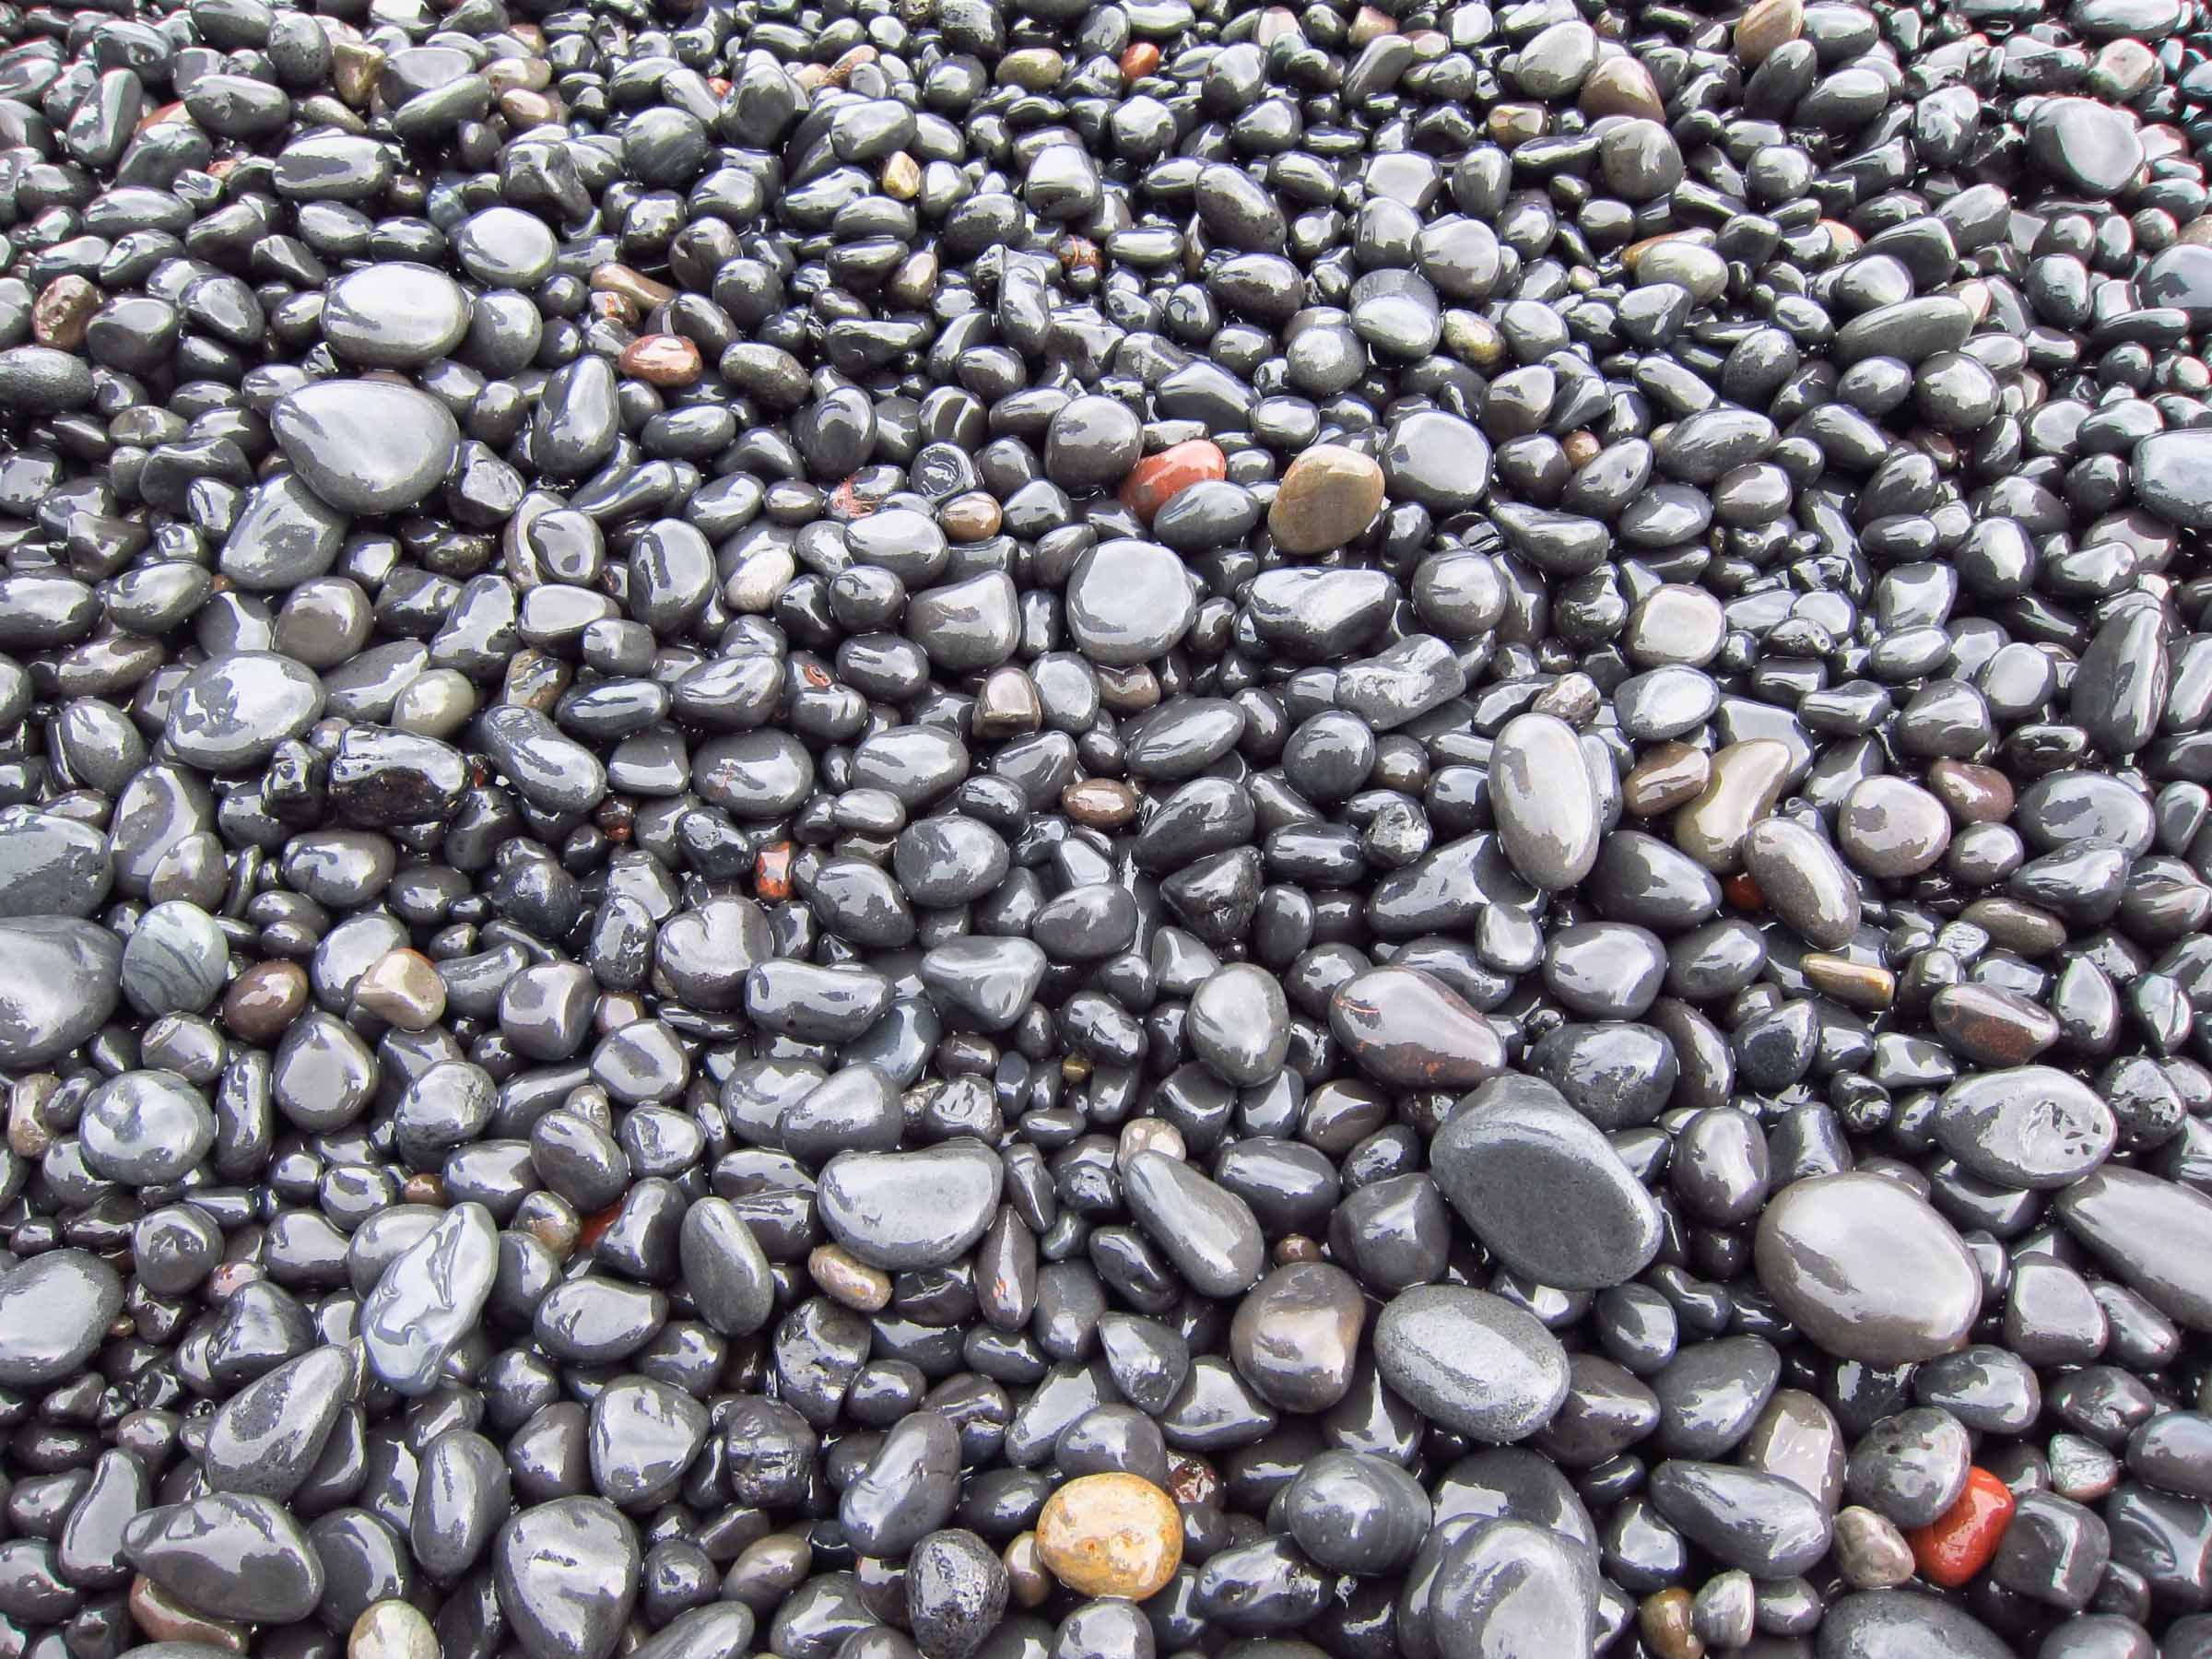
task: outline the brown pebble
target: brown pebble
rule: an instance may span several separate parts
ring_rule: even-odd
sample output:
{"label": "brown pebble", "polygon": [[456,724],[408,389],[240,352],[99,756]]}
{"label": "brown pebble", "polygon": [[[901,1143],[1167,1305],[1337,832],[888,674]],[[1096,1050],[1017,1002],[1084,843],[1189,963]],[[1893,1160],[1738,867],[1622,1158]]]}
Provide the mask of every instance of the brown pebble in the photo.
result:
{"label": "brown pebble", "polygon": [[880,172],[880,182],[885,194],[898,200],[912,200],[919,192],[922,182],[922,170],[917,160],[905,151],[899,151],[886,159]]}
{"label": "brown pebble", "polygon": [[1210,1462],[1196,1453],[1178,1452],[1171,1454],[1168,1491],[1177,1502],[1218,1509],[1224,1505],[1222,1479]]}
{"label": "brown pebble", "polygon": [[271,1044],[280,1037],[307,1006],[310,988],[306,971],[296,962],[274,960],[255,964],[240,973],[226,993],[221,1010],[222,1022],[237,1038],[251,1044]]}
{"label": "brown pebble", "polygon": [[1896,979],[1894,972],[1874,965],[1856,962],[1839,955],[1810,951],[1800,959],[1800,969],[1814,989],[1847,1006],[1871,1009],[1888,1007],[1895,997]]}
{"label": "brown pebble", "polygon": [[1581,112],[1592,120],[1613,115],[1665,120],[1665,108],[1649,71],[1639,59],[1625,53],[1603,60],[1585,78],[1579,96]]}
{"label": "brown pebble", "polygon": [[1042,722],[1041,701],[1033,681],[1023,669],[1008,664],[994,670],[986,677],[976,699],[973,714],[973,729],[979,737],[1002,738],[1038,731]]}
{"label": "brown pebble", "polygon": [[1277,1241],[1272,1251],[1273,1259],[1277,1266],[1319,1262],[1323,1260],[1322,1247],[1313,1239],[1299,1234],[1288,1234]]}
{"label": "brown pebble", "polygon": [[1501,103],[1492,107],[1486,119],[1491,142],[1510,151],[1523,144],[1545,135],[1548,123],[1547,112],[1544,105],[1530,103]]}
{"label": "brown pebble", "polygon": [[413,949],[400,948],[386,953],[371,966],[355,986],[354,1006],[404,1030],[421,1031],[436,1025],[447,1006],[445,983],[429,959]]}
{"label": "brown pebble", "polygon": [[51,1073],[36,1073],[18,1080],[10,1091],[7,1134],[9,1148],[20,1159],[42,1159],[59,1137],[47,1117],[47,1107],[60,1087],[60,1077]]}
{"label": "brown pebble", "polygon": [[1688,803],[1702,793],[1711,776],[1711,757],[1708,752],[1677,741],[1660,745],[1647,751],[1622,781],[1622,808],[1633,817],[1649,818],[1664,814]]}
{"label": "brown pebble", "polygon": [[514,90],[544,91],[550,84],[551,67],[544,59],[534,57],[502,57],[486,65],[483,76],[496,96]]}
{"label": "brown pebble", "polygon": [[594,267],[590,276],[589,286],[594,291],[619,294],[644,310],[668,303],[677,297],[677,289],[644,276],[631,267],[618,263],[610,262]]}
{"label": "brown pebble", "polygon": [[1366,531],[1382,509],[1385,480],[1380,464],[1371,455],[1341,444],[1323,443],[1308,447],[1294,459],[1282,477],[1268,516],[1268,530],[1279,549],[1293,554],[1318,554],[1346,546]]}
{"label": "brown pebble", "polygon": [[517,131],[525,131],[561,121],[566,113],[564,108],[559,100],[544,92],[526,88],[514,88],[501,94],[498,101],[499,110],[510,127]]}
{"label": "brown pebble", "polygon": [[103,301],[102,292],[82,275],[67,274],[55,277],[41,290],[32,309],[32,337],[40,345],[60,350],[74,351],[82,345],[89,321]]}
{"label": "brown pebble", "polygon": [[1759,66],[1777,47],[1801,37],[1804,20],[1804,0],[1756,0],[1736,24],[1734,40],[1735,54],[1747,70]]}
{"label": "brown pebble", "polygon": [[1148,664],[1138,664],[1127,666],[1096,665],[1095,670],[1100,684],[1101,701],[1111,711],[1118,714],[1130,714],[1143,712],[1159,705],[1162,693],[1159,678]]}
{"label": "brown pebble", "polygon": [[1133,787],[1118,780],[1093,778],[1070,784],[1062,792],[1062,807],[1069,818],[1078,824],[1100,829],[1118,829],[1129,823],[1136,814],[1138,801]]}
{"label": "brown pebble", "polygon": [[1646,1597],[1639,1607],[1639,1627],[1642,1637],[1656,1659],[1701,1659],[1705,1648],[1692,1628],[1693,1598],[1688,1591],[1677,1587],[1657,1592]]}
{"label": "brown pebble", "polygon": [[1850,1504],[1837,1512],[1833,1530],[1835,1566],[1847,1583],[1860,1590],[1895,1589],[1910,1582],[1917,1567],[1909,1543],[1893,1521],[1868,1508]]}
{"label": "brown pebble", "polygon": [[622,373],[660,388],[684,388],[699,381],[702,369],[700,349],[692,341],[674,334],[646,334],[629,343],[618,356],[618,367]]}
{"label": "brown pebble", "polygon": [[860,1312],[876,1312],[888,1306],[893,1289],[888,1274],[862,1263],[838,1244],[823,1244],[811,1251],[806,1261],[809,1275],[830,1299]]}
{"label": "brown pebble", "polygon": [[1001,504],[994,496],[983,490],[973,490],[953,497],[937,509],[937,523],[949,541],[961,544],[982,541],[998,534],[1003,519]]}
{"label": "brown pebble", "polygon": [[434,1171],[418,1171],[408,1176],[401,1184],[400,1202],[441,1207],[446,1206],[448,1197],[441,1173]]}
{"label": "brown pebble", "polygon": [[1051,1594],[1053,1582],[1041,1565],[1035,1531],[1023,1531],[1007,1544],[1001,1558],[1008,1577],[1009,1598],[1015,1606],[1027,1609],[1041,1606]]}
{"label": "brown pebble", "polygon": [[2000,822],[2010,817],[2016,801],[2013,784],[2001,771],[1989,767],[1946,758],[1936,761],[1928,770],[1927,784],[1959,823]]}
{"label": "brown pebble", "polygon": [[1080,1477],[1057,1488],[1039,1516],[1036,1530],[1038,1553],[1044,1567],[1065,1586],[1081,1595],[1145,1600],[1167,1584],[1182,1559],[1182,1527],[1173,1499],[1150,1482],[1127,1473],[1103,1473]]}
{"label": "brown pebble", "polygon": [[1183,1135],[1172,1124],[1159,1118],[1145,1117],[1132,1119],[1124,1124],[1117,1138],[1115,1163],[1117,1169],[1124,1168],[1139,1151],[1153,1151],[1179,1161],[1186,1158],[1187,1148]]}

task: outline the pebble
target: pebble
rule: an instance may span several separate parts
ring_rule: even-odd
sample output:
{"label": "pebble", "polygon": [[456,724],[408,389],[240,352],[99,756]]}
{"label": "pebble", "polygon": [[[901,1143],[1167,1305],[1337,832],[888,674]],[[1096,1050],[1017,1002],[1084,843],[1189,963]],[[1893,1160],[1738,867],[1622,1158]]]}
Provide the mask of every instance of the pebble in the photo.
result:
{"label": "pebble", "polygon": [[1158,1486],[1128,1473],[1098,1473],[1077,1477],[1056,1488],[1037,1516],[1035,1534],[1040,1559],[1054,1579],[1077,1594],[1145,1601],[1169,1583],[1182,1561],[1184,1532],[1174,1502]]}
{"label": "pebble", "polygon": [[1808,1178],[1786,1187],[1769,1202],[1759,1223],[1754,1254],[1759,1281],[1780,1308],[1808,1337],[1837,1357],[1882,1366],[1932,1358],[1960,1346],[1982,1306],[1981,1282],[1971,1256],[1949,1224],[1907,1186],[1880,1175],[1854,1172]]}
{"label": "pebble", "polygon": [[7,1657],[466,1659],[1102,1659],[1747,1653],[1751,1659],[2208,1653],[2212,1466],[2191,1338],[2206,1325],[2207,594],[2194,538],[2212,526],[2208,34],[2180,0],[1933,9],[1768,0],[1706,17],[1607,7],[1109,5],[530,8],[182,2],[0,17],[0,1648]]}

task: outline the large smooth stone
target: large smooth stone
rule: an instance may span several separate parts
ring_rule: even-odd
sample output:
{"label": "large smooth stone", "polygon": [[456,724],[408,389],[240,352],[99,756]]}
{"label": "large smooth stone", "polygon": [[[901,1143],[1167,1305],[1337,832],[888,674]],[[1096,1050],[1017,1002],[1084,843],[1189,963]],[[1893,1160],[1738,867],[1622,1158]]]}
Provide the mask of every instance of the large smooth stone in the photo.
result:
{"label": "large smooth stone", "polygon": [[1818,1659],[2013,1659],[2014,1650],[1957,1603],[1916,1591],[1877,1590],[1847,1594],[1832,1604],[1823,1618],[1818,1634]]}
{"label": "large smooth stone", "polygon": [[1179,557],[1163,545],[1126,538],[1104,541],[1080,556],[1065,594],[1067,626],[1080,651],[1094,663],[1129,666],[1159,656],[1181,640],[1196,614],[1190,577]]}
{"label": "large smooth stone", "polygon": [[0,977],[0,1069],[29,1070],[62,1056],[93,1035],[113,1012],[118,999],[123,944],[113,934],[88,921],[54,915],[0,920],[0,959],[8,968]]}
{"label": "large smooth stone", "polygon": [[1652,1473],[1647,1489],[1653,1506],[1676,1528],[1722,1562],[1762,1579],[1790,1578],[1806,1572],[1828,1551],[1832,1520],[1818,1500],[1785,1478],[1733,1465],[1677,1460],[1664,1461]]}
{"label": "large smooth stone", "polygon": [[1574,886],[1591,872],[1598,856],[1602,826],[1598,802],[1573,728],[1554,716],[1529,712],[1509,722],[1493,743],[1489,770],[1492,806],[1500,841],[1515,870],[1535,887],[1551,892]]}
{"label": "large smooth stone", "polygon": [[966,1254],[981,1238],[996,1210],[1004,1171],[997,1154],[977,1141],[964,1138],[913,1152],[841,1152],[822,1169],[817,1196],[821,1218],[838,1242],[866,1264],[894,1271],[944,1266]]}
{"label": "large smooth stone", "polygon": [[214,658],[191,670],[178,689],[170,709],[165,739],[179,759],[210,774],[237,771],[265,762],[280,744],[303,733],[323,711],[325,690],[318,676],[304,665],[276,652],[250,651]]}
{"label": "large smooth stone", "polygon": [[1265,1241],[1250,1205],[1182,1160],[1151,1150],[1139,1150],[1122,1171],[1124,1196],[1134,1218],[1195,1289],[1206,1296],[1224,1297],[1239,1294],[1256,1280],[1266,1265]]}
{"label": "large smooth stone", "polygon": [[368,1359],[376,1375],[399,1394],[412,1396],[429,1393],[442,1379],[447,1358],[477,1327],[498,1272],[500,1245],[497,1225],[485,1206],[470,1201],[445,1212],[434,1228],[388,1264],[361,1308],[360,1329]]}
{"label": "large smooth stone", "polygon": [[0,826],[0,919],[38,915],[82,917],[91,915],[108,893],[112,876],[105,834],[90,825],[52,815],[26,816]]}
{"label": "large smooth stone", "polygon": [[634,1526],[612,1504],[593,1496],[559,1498],[520,1512],[505,1525],[495,1546],[495,1584],[499,1602],[522,1646],[535,1659],[607,1659],[619,1639],[638,1594],[641,1557]]}
{"label": "large smooth stone", "polygon": [[1649,1264],[1658,1248],[1663,1231],[1657,1205],[1617,1155],[1604,1134],[1549,1084],[1524,1074],[1508,1074],[1486,1083],[1465,1100],[1431,1141],[1429,1162],[1439,1186],[1484,1244],[1516,1272],[1538,1283],[1565,1289],[1593,1289],[1624,1284]]}
{"label": "large smooth stone", "polygon": [[124,1300],[124,1288],[114,1269],[98,1256],[80,1249],[62,1249],[33,1256],[0,1274],[0,1387],[35,1388],[74,1377],[102,1342]]}
{"label": "large smooth stone", "polygon": [[2031,1065],[1976,1073],[1952,1085],[1941,1098],[1932,1125],[1936,1139],[1946,1151],[1978,1176],[2001,1185],[2020,1189],[2062,1188],[2098,1167],[2112,1149],[2118,1129],[2110,1107],[2086,1084],[2053,1067]]}
{"label": "large smooth stone", "polygon": [[1447,1659],[1536,1659],[1539,1654],[1588,1654],[1596,1623],[1596,1584],[1588,1551],[1552,1531],[1518,1520],[1506,1519],[1475,1524],[1446,1549],[1434,1581],[1429,1613],[1435,1641]]}
{"label": "large smooth stone", "polygon": [[2198,530],[2212,528],[2212,430],[2192,429],[2157,433],[2138,441],[2132,453],[2132,473],[2136,501],[2148,512],[2179,527]]}
{"label": "large smooth stone", "polygon": [[1924,1200],[1898,1182],[1877,1174],[1846,1173],[1798,1181],[1771,1199],[1758,1228],[1753,1253],[1759,1280],[1778,1306],[1810,1339],[1836,1357],[1886,1366],[1935,1358],[1962,1345],[1981,1308],[1981,1281],[1972,1258],[1952,1227]]}
{"label": "large smooth stone", "polygon": [[1477,1440],[1501,1443],[1522,1440],[1548,1422],[1567,1395],[1570,1379],[1566,1353],[1557,1338],[1527,1311],[1493,1294],[1463,1287],[1436,1284],[1408,1288],[1387,1303],[1375,1322],[1372,1347],[1377,1369],[1387,1384],[1422,1413]]}
{"label": "large smooth stone", "polygon": [[2134,1169],[2109,1167],[2095,1171],[2059,1194],[2053,1206],[2056,1216],[2113,1274],[2174,1320],[2196,1331],[2212,1331],[2212,1197],[2196,1189]]}
{"label": "large smooth stone", "polygon": [[463,289],[442,272],[419,264],[395,261],[368,265],[342,275],[325,289],[321,322],[325,339],[338,357],[359,365],[382,368],[413,368],[448,355],[468,331],[470,305]]}
{"label": "large smooth stone", "polygon": [[421,505],[451,468],[460,442],[458,424],[442,404],[413,387],[378,381],[332,380],[305,385],[279,399],[269,414],[270,429],[288,460],[313,492],[333,507],[355,514],[386,514]]}
{"label": "large smooth stone", "polygon": [[288,1512],[270,1499],[235,1493],[215,1493],[186,1502],[143,1511],[124,1529],[124,1549],[133,1567],[204,1615],[243,1622],[282,1624],[308,1618],[320,1601],[325,1583],[324,1566],[305,1533]]}

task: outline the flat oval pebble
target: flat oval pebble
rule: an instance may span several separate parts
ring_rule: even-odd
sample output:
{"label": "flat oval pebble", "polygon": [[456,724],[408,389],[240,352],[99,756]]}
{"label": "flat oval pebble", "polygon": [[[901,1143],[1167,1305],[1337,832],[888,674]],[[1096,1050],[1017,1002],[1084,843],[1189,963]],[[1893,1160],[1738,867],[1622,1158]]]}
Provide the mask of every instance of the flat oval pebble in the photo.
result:
{"label": "flat oval pebble", "polygon": [[1785,1188],[1770,1201],[1759,1220],[1754,1253],[1760,1283],[1786,1315],[1824,1349],[1841,1358],[1884,1365],[1932,1358],[1960,1346],[1981,1308],[1981,1282],[1972,1259],[1951,1225],[1906,1186],[1877,1174],[1848,1173],[1808,1178]]}
{"label": "flat oval pebble", "polygon": [[380,381],[319,382],[287,394],[270,413],[270,428],[286,455],[310,489],[332,507],[349,514],[386,514],[418,505],[452,466],[459,443],[459,428],[444,406],[416,389]]}
{"label": "flat oval pebble", "polygon": [[2054,1068],[2038,1065],[1987,1071],[1950,1086],[1937,1105],[1931,1127],[1945,1149],[1983,1179],[2017,1188],[2062,1188],[2096,1169],[2112,1150],[2118,1132],[2111,1109],[2088,1086]]}
{"label": "flat oval pebble", "polygon": [[1377,1315],[1372,1340],[1376,1366],[1384,1382],[1423,1413],[1480,1441],[1504,1443],[1524,1439],[1547,1423],[1568,1394],[1567,1359],[1557,1339],[1525,1311],[1488,1292],[1455,1286],[1428,1285],[1403,1290]]}

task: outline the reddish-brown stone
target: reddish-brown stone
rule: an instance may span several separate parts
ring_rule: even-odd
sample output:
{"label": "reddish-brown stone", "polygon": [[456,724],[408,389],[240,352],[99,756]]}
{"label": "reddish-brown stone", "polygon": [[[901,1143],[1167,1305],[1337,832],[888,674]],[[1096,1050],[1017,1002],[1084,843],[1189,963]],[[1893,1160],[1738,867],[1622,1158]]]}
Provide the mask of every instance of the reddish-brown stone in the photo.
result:
{"label": "reddish-brown stone", "polygon": [[1120,491],[1120,500],[1148,524],[1159,510],[1177,493],[1195,483],[1226,477],[1226,457],[1218,446],[1207,440],[1195,438],[1141,459],[1130,471]]}

